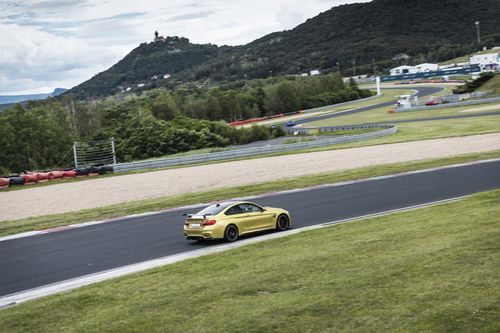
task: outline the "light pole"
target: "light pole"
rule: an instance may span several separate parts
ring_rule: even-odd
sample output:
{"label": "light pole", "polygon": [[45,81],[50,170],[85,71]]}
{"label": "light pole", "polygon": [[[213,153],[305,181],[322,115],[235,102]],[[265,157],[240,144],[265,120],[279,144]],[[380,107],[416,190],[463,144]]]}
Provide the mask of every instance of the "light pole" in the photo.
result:
{"label": "light pole", "polygon": [[479,47],[480,44],[480,21],[475,21],[475,23],[477,34],[477,43]]}

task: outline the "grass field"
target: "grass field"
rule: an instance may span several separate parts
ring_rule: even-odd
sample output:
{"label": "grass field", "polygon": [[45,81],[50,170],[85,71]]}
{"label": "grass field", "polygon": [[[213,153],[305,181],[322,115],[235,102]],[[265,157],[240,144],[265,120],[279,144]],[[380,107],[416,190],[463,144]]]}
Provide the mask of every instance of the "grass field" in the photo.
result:
{"label": "grass field", "polygon": [[37,217],[19,220],[0,222],[0,236],[4,236],[28,231],[45,229],[96,220],[114,218],[139,213],[159,210],[206,202],[225,200],[238,197],[247,196],[318,185],[371,177],[454,164],[500,157],[500,150],[487,153],[471,154],[449,158],[427,160],[411,162],[368,167],[341,172],[314,175],[238,187],[215,190],[199,193],[191,193],[178,196],[161,198],[132,202],[62,214]]}
{"label": "grass field", "polygon": [[310,231],[217,254],[198,258],[40,299],[0,311],[0,332],[268,332],[500,332],[500,241],[500,191],[491,191],[456,202]]}

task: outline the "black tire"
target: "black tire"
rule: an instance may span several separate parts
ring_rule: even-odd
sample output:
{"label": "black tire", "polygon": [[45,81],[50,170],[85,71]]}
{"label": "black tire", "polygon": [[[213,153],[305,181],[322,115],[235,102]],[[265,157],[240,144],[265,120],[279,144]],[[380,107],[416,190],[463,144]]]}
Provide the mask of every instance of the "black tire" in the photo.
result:
{"label": "black tire", "polygon": [[89,168],[77,168],[75,169],[76,173],[77,176],[81,176],[85,175],[85,176],[89,174]]}
{"label": "black tire", "polygon": [[230,225],[226,227],[224,234],[224,240],[228,242],[233,242],[237,240],[238,238],[238,233],[239,235],[238,228],[234,225]]}
{"label": "black tire", "polygon": [[15,185],[24,185],[25,183],[25,182],[24,178],[19,176],[20,177],[10,177],[9,180],[9,184],[10,186]]}
{"label": "black tire", "polygon": [[288,229],[290,224],[290,223],[289,219],[287,215],[281,214],[283,215],[279,215],[276,222],[276,229],[279,231],[284,231]]}

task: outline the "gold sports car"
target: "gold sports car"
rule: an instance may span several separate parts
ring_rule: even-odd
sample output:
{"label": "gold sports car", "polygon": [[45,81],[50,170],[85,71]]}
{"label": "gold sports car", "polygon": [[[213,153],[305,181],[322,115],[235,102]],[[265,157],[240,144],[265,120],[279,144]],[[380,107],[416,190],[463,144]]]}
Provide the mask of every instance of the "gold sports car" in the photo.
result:
{"label": "gold sports car", "polygon": [[291,223],[291,217],[289,212],[281,208],[263,207],[251,202],[241,201],[229,201],[212,205],[207,207],[195,214],[185,214],[186,218],[183,232],[186,239],[193,240],[223,239],[230,242],[236,241],[240,235],[266,230],[275,229],[279,231],[283,231],[288,229]]}

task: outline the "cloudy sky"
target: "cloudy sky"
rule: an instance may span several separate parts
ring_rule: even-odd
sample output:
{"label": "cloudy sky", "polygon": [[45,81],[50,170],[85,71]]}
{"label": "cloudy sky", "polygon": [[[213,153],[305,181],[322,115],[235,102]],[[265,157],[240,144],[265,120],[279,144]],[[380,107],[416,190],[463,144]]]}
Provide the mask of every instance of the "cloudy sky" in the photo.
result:
{"label": "cloudy sky", "polygon": [[82,82],[113,65],[141,43],[151,41],[155,30],[166,36],[185,36],[195,43],[208,43],[233,45],[244,44],[271,32],[293,28],[307,19],[340,4],[370,1],[366,0],[170,0],[79,0],[0,0],[0,95],[49,92],[58,87],[69,88]]}

